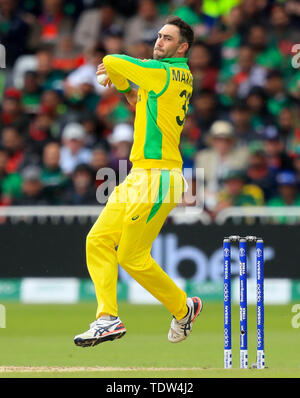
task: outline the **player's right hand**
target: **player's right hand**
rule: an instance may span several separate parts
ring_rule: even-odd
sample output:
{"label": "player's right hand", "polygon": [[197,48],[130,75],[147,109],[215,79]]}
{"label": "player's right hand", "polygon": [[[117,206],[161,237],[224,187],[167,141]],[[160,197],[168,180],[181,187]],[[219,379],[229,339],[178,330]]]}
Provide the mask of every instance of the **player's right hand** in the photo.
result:
{"label": "player's right hand", "polygon": [[111,80],[107,74],[107,72],[104,64],[102,63],[98,65],[96,73],[97,76],[102,74],[106,74],[107,76],[106,80],[103,82],[103,86],[106,87],[108,84],[108,87],[111,87],[112,83]]}

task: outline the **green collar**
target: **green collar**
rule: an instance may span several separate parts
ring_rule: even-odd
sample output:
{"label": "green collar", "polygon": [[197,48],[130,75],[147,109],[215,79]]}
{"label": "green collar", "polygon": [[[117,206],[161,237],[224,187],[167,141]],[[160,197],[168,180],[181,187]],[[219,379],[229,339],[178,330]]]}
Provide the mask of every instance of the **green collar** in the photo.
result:
{"label": "green collar", "polygon": [[165,58],[160,60],[160,61],[165,62],[172,63],[170,64],[177,63],[186,63],[188,62],[188,58],[180,57],[181,58],[177,57],[172,57],[174,58]]}

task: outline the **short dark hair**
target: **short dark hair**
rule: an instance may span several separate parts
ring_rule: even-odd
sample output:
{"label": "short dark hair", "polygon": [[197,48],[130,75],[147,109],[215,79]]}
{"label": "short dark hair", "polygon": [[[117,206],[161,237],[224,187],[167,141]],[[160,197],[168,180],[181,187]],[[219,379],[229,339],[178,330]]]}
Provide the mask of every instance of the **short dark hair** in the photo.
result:
{"label": "short dark hair", "polygon": [[248,112],[249,111],[249,107],[246,102],[247,101],[238,101],[240,102],[235,102],[230,110],[234,112],[235,111],[241,111]]}
{"label": "short dark hair", "polygon": [[282,72],[280,70],[276,69],[272,69],[270,70],[269,70],[266,76],[266,80],[271,79],[275,77],[276,78],[282,78]]}
{"label": "short dark hair", "polygon": [[175,25],[179,28],[180,34],[181,42],[187,42],[188,44],[188,48],[187,52],[188,52],[192,45],[194,41],[194,33],[192,27],[179,17],[177,16],[171,16],[166,19],[165,24]]}

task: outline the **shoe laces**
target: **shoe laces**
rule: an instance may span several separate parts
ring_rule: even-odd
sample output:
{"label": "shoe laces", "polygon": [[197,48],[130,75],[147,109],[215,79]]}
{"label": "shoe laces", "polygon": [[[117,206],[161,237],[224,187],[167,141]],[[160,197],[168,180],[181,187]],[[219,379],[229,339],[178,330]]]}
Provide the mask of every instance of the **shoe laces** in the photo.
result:
{"label": "shoe laces", "polygon": [[182,326],[181,324],[181,330],[183,330],[185,337],[187,334],[186,332],[189,330],[191,330],[192,313],[191,311],[190,311],[189,310],[188,319]]}
{"label": "shoe laces", "polygon": [[187,331],[190,330],[191,330],[192,312],[191,308],[189,306],[188,309],[188,313],[183,319],[179,320],[178,320],[174,317],[175,320],[180,329],[183,331],[185,336],[187,335]]}

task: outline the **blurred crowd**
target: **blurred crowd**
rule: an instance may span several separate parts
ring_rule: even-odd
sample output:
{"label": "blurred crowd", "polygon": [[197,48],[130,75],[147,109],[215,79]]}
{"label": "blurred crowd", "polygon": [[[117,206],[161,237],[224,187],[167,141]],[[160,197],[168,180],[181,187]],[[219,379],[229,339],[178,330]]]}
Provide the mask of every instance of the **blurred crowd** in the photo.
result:
{"label": "blurred crowd", "polygon": [[[191,190],[197,193],[199,184],[205,184],[204,207],[213,216],[228,206],[299,206],[300,200],[300,61],[295,44],[300,43],[300,2],[292,0],[175,0],[171,1],[137,0],[48,0],[32,1],[0,0],[0,42],[6,48],[6,68],[0,70],[0,205],[97,205],[96,189],[106,181],[96,178],[98,170],[109,167],[115,170],[118,178],[120,159],[130,171],[129,155],[133,139],[134,110],[114,88],[105,88],[96,83],[96,67],[106,54],[124,53],[137,58],[152,58],[152,49],[159,30],[168,15],[177,15],[193,26],[195,34],[195,42],[189,54],[189,65],[194,77],[194,89],[180,143],[184,164],[184,171]],[[197,168],[204,168],[204,173],[197,174]]]}

